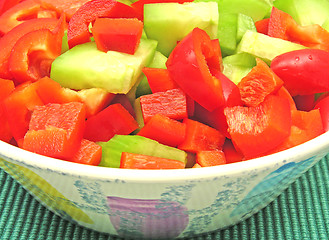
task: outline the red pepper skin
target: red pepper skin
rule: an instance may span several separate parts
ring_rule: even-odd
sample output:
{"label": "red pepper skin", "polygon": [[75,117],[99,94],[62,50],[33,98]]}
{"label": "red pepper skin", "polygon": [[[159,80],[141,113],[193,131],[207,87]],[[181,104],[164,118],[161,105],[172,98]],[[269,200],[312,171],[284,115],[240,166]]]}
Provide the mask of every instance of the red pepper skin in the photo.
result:
{"label": "red pepper skin", "polygon": [[224,152],[226,161],[227,164],[232,163],[244,161],[244,155],[238,150],[236,148],[230,139],[227,138],[224,143],[222,151]]}
{"label": "red pepper skin", "polygon": [[163,92],[159,92],[147,95],[141,96],[140,101],[144,123],[147,123],[151,117],[157,114],[161,114],[170,118],[178,120],[181,120],[188,117],[187,106],[187,102],[185,93],[180,89],[174,89]]}
{"label": "red pepper skin", "polygon": [[72,159],[69,159],[69,161],[82,164],[97,166],[100,164],[102,155],[102,147],[94,142],[85,139],[81,139],[81,144],[78,150],[74,155]]}
{"label": "red pepper skin", "polygon": [[145,75],[148,81],[152,93],[167,91],[168,90],[178,88],[178,86],[171,78],[167,69],[157,68],[150,68],[146,67],[142,70]]}
{"label": "red pepper skin", "polygon": [[13,47],[9,58],[8,63],[9,70],[11,74],[18,83],[29,81],[35,81],[45,76],[50,76],[50,69],[52,61],[61,54],[62,43],[62,39],[64,34],[65,24],[65,19],[64,14],[58,21],[58,25],[52,32],[48,29],[41,29],[27,33],[18,40]]}
{"label": "red pepper skin", "polygon": [[329,32],[322,28],[320,25],[316,24],[306,26],[302,26],[298,25],[292,17],[288,14],[274,7],[273,6],[269,22],[268,31],[268,36],[279,38],[293,42],[298,43],[307,47],[317,49],[321,49],[329,52]]}
{"label": "red pepper skin", "polygon": [[9,0],[11,1],[5,0],[0,0],[0,15],[1,15],[9,9],[11,8],[20,2],[20,0]]}
{"label": "red pepper skin", "polygon": [[214,75],[221,81],[222,85],[224,98],[225,101],[224,105],[210,112],[198,104],[196,102],[195,107],[194,115],[192,119],[199,121],[212,127],[218,130],[224,135],[229,138],[231,137],[227,131],[227,123],[226,118],[224,114],[224,108],[227,107],[238,106],[242,106],[242,102],[241,98],[240,91],[236,84],[229,79],[221,72],[218,72]]}
{"label": "red pepper skin", "polygon": [[226,164],[226,160],[224,152],[221,150],[215,150],[211,151],[200,151],[196,153],[196,163],[200,165],[202,167],[208,167],[221,165]]}
{"label": "red pepper skin", "polygon": [[305,111],[309,111],[313,109],[315,105],[315,94],[311,94],[307,95],[297,95],[293,97],[295,103],[298,110]]}
{"label": "red pepper skin", "polygon": [[329,95],[326,96],[320,99],[316,103],[314,109],[319,109],[320,112],[323,125],[324,131],[328,131],[329,129]]}
{"label": "red pepper skin", "polygon": [[15,87],[13,81],[0,78],[0,140],[2,141],[9,142],[12,138],[13,137],[9,126],[4,107],[3,102],[6,97],[7,97],[14,91]]}
{"label": "red pepper skin", "polygon": [[291,110],[294,111],[292,110],[297,110],[297,107],[295,102],[293,98],[287,89],[283,86],[275,93],[274,94],[274,95],[285,98],[286,99],[287,99],[290,105]]}
{"label": "red pepper skin", "polygon": [[31,114],[35,107],[43,105],[42,101],[36,92],[35,85],[29,82],[27,82],[15,88],[15,90],[3,101],[5,111],[9,126],[13,135],[19,146],[25,134],[29,128],[29,125]]}
{"label": "red pepper skin", "polygon": [[109,106],[95,115],[91,117],[86,120],[86,127],[84,133],[84,138],[88,140],[96,142],[100,141],[105,142],[109,140],[116,134],[123,134],[121,135],[129,134],[138,128],[138,124],[135,120],[124,107],[120,104],[114,104]]}
{"label": "red pepper skin", "polygon": [[70,49],[76,45],[88,42],[90,42],[91,35],[88,28],[90,23],[93,23],[97,17],[104,17],[119,18],[123,17],[132,18],[140,18],[136,12],[132,7],[122,3],[115,0],[92,0],[87,2],[78,9],[73,15],[69,23],[68,28],[68,42]]}
{"label": "red pepper skin", "polygon": [[157,141],[162,144],[174,147],[176,147],[183,142],[185,138],[186,126],[185,124],[176,120],[171,119],[163,115],[157,114],[150,118],[150,119],[138,133],[137,135],[143,136]]}
{"label": "red pepper skin", "polygon": [[285,53],[274,58],[271,63],[271,68],[276,75],[284,81],[284,85],[292,96],[301,95],[307,95],[329,91],[329,70],[329,53],[325,51],[316,49],[303,49]]}
{"label": "red pepper skin", "polygon": [[122,105],[129,113],[130,114],[135,118],[136,116],[135,111],[129,99],[126,94],[115,94],[111,102],[109,103],[112,105],[118,103]]}
{"label": "red pepper skin", "polygon": [[121,159],[120,168],[131,169],[184,169],[185,167],[184,163],[181,161],[170,159],[163,158],[152,156],[143,155],[139,154],[123,152],[121,156]]}
{"label": "red pepper skin", "polygon": [[166,63],[170,76],[179,86],[181,89],[195,101],[208,110],[212,111],[220,106],[224,104],[224,99],[220,80],[210,73],[214,71],[213,69],[220,71],[221,67],[218,51],[214,51],[213,44],[206,32],[196,27],[192,32],[179,42],[170,55]]}
{"label": "red pepper skin", "polygon": [[4,35],[17,26],[24,22],[34,18],[58,18],[60,13],[55,10],[57,9],[50,8],[41,4],[40,2],[32,0],[26,0],[17,4],[5,12],[0,16],[0,36]]}
{"label": "red pepper skin", "polygon": [[97,18],[94,23],[92,30],[93,35],[98,49],[105,52],[110,51],[116,51],[130,54],[134,54],[139,44],[142,35],[143,27],[143,22],[135,18]]}
{"label": "red pepper skin", "polygon": [[48,77],[44,77],[33,83],[35,87],[37,93],[40,98],[45,105],[49,103],[58,103],[60,104],[72,102],[82,102],[82,101],[77,92],[73,90],[69,89],[62,88],[60,84],[54,81]]}
{"label": "red pepper skin", "polygon": [[187,124],[186,125],[186,131],[185,140],[178,147],[178,148],[186,151],[195,153],[199,151],[210,150],[221,150],[225,140],[225,136],[215,129],[208,126],[200,122],[189,119],[184,119],[183,123]]}
{"label": "red pepper skin", "polygon": [[308,112],[302,111],[297,110],[292,112],[292,121],[291,132],[288,138],[281,144],[274,149],[265,154],[270,154],[285,150],[303,143],[312,139],[318,136],[323,133],[324,133],[324,129],[322,124],[321,115],[319,109],[315,109]]}
{"label": "red pepper skin", "polygon": [[[85,107],[83,103],[75,102],[59,104],[49,104],[42,106],[37,106],[33,111],[29,125],[29,131],[31,135],[31,141],[38,141],[39,137],[37,132],[41,131],[40,138],[44,140],[50,138],[49,142],[50,146],[56,145],[56,142],[50,142],[52,141],[56,141],[56,137],[52,138],[53,137],[49,136],[54,130],[56,134],[59,133],[60,138],[63,143],[62,147],[58,150],[58,154],[62,154],[61,159],[69,159],[78,149],[80,145],[85,127]],[[59,130],[64,130],[66,134],[64,139],[62,136],[62,131]],[[24,138],[24,145],[26,146],[26,142],[26,138]],[[42,150],[38,150],[40,154]]]}
{"label": "red pepper skin", "polygon": [[261,104],[255,107],[244,107],[238,106],[225,108],[224,113],[227,119],[228,125],[228,131],[236,148],[242,152],[246,159],[262,156],[265,153],[276,147],[284,141],[290,134],[292,122],[291,117],[291,110],[289,102],[285,99],[274,95],[269,95]]}
{"label": "red pepper skin", "polygon": [[265,19],[263,19],[255,22],[255,25],[257,32],[267,35],[268,35],[268,31],[269,21],[271,19],[267,18]]}
{"label": "red pepper skin", "polygon": [[237,85],[240,91],[241,96],[243,103],[247,106],[256,106],[263,102],[266,97],[270,94],[275,92],[282,87],[284,83],[268,66],[265,62],[259,59],[256,59],[257,64]]}
{"label": "red pepper skin", "polygon": [[13,79],[13,77],[9,71],[8,62],[12,49],[18,40],[27,33],[41,29],[45,29],[54,30],[58,24],[58,19],[50,18],[43,19],[33,19],[26,21],[14,28],[6,34],[0,39],[0,44],[1,48],[0,55],[0,77],[8,79]]}

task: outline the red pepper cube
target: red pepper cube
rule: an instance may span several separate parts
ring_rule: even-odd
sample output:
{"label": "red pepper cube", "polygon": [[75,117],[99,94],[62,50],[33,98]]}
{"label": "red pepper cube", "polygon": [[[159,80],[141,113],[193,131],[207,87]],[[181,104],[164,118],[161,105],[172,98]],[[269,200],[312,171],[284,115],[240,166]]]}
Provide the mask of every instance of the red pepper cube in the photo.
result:
{"label": "red pepper cube", "polygon": [[168,117],[173,119],[180,120],[188,117],[187,106],[187,99],[185,93],[180,89],[174,89],[163,92],[159,92],[147,95],[141,96],[140,101],[142,113],[144,119],[144,123],[147,123],[151,117],[157,114],[161,114]]}
{"label": "red pepper cube", "polygon": [[171,78],[167,69],[157,68],[150,68],[146,67],[142,70],[145,75],[148,81],[152,93],[167,91],[168,90],[178,88],[178,86]]}
{"label": "red pepper cube", "polygon": [[221,150],[225,140],[225,136],[217,130],[202,123],[189,119],[185,119],[183,121],[186,125],[186,136],[184,141],[177,147],[180,149],[191,152],[195,153],[199,151],[210,150]]}
{"label": "red pepper cube", "polygon": [[[48,104],[43,106],[39,106],[35,108],[32,114],[31,119],[29,126],[29,131],[33,131],[44,130],[49,131],[49,127],[54,128],[62,129],[66,131],[66,145],[68,150],[64,153],[63,157],[67,158],[72,156],[76,152],[80,145],[82,138],[85,126],[85,107],[83,103],[77,102],[70,102],[72,103],[58,104]],[[25,143],[25,137],[24,140]]]}
{"label": "red pepper cube", "polygon": [[241,107],[243,106],[228,107],[224,109],[224,113],[227,119],[228,127],[228,131],[236,148],[240,150],[247,159],[262,156],[267,152],[281,144],[290,134],[291,127],[292,123],[290,103],[286,98],[278,97],[280,96],[269,95],[263,103],[255,107]]}
{"label": "red pepper cube", "polygon": [[76,45],[85,43],[90,41],[91,35],[89,31],[89,24],[95,21],[98,17],[103,18],[136,18],[141,19],[141,17],[132,7],[128,5],[115,0],[91,0],[82,5],[73,15],[69,22],[68,29],[68,44],[70,48],[74,47]]}
{"label": "red pepper cube", "polygon": [[4,110],[8,121],[9,126],[14,137],[18,144],[20,144],[20,142],[24,137],[25,133],[28,131],[31,114],[35,107],[43,105],[42,101],[36,92],[35,85],[29,82],[16,87],[14,91],[3,101]]}
{"label": "red pepper cube", "polygon": [[119,104],[114,104],[109,106],[100,112],[86,120],[86,126],[84,134],[84,138],[96,142],[100,141],[104,142],[109,141],[115,134],[119,134],[124,135],[129,134],[138,128],[138,124],[136,121],[122,105],[118,103]]}
{"label": "red pepper cube", "polygon": [[226,161],[227,164],[232,163],[244,161],[244,155],[237,149],[236,148],[230,139],[227,138],[224,143],[222,151],[224,152]]}
{"label": "red pepper cube", "polygon": [[184,141],[185,137],[186,125],[183,123],[173,119],[167,117],[160,114],[157,114],[150,118],[150,119],[139,132],[138,135],[146,137],[157,141],[165,145],[176,147]]}
{"label": "red pepper cube", "polygon": [[97,18],[92,28],[92,32],[98,49],[105,52],[110,51],[116,51],[130,54],[134,54],[139,44],[142,35],[143,27],[143,22],[135,18]]}
{"label": "red pepper cube", "polygon": [[70,150],[71,146],[69,142],[67,137],[68,135],[68,131],[64,129],[51,126],[47,126],[45,129],[39,130],[30,130],[24,135],[23,149],[39,154],[50,157],[61,159],[66,159],[72,157],[75,151]]}
{"label": "red pepper cube", "polygon": [[184,163],[182,161],[151,156],[139,154],[123,152],[121,156],[120,168],[133,169],[184,169],[185,167]]}
{"label": "red pepper cube", "polygon": [[82,139],[81,144],[78,150],[70,161],[77,163],[97,166],[100,164],[102,155],[102,150],[101,146],[93,142],[86,139]]}
{"label": "red pepper cube", "polygon": [[208,167],[226,164],[226,160],[224,152],[220,150],[213,150],[211,151],[200,151],[196,153],[196,163],[198,164],[202,167]]}
{"label": "red pepper cube", "polygon": [[265,62],[256,58],[257,64],[237,85],[240,91],[242,102],[247,106],[256,106],[263,102],[266,96],[277,91],[282,87],[284,83],[269,67]]}

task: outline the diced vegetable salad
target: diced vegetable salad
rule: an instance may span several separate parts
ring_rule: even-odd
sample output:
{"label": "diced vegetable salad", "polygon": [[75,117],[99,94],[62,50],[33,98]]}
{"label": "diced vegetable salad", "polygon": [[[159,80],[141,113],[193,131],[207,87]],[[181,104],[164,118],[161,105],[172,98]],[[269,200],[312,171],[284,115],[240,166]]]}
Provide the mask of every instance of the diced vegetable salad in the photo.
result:
{"label": "diced vegetable salad", "polygon": [[175,169],[207,167],[243,161],[275,153],[299,145],[329,130],[329,2],[324,0],[139,0],[131,2],[127,0],[0,0],[0,140],[35,153],[71,162],[105,167],[139,169]]}

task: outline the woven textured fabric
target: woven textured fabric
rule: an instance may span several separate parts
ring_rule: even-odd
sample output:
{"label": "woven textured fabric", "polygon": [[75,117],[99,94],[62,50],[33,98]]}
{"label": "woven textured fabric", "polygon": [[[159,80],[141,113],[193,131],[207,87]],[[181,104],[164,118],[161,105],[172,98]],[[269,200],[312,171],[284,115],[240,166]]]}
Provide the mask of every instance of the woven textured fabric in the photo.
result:
{"label": "woven textured fabric", "polygon": [[[295,182],[274,201],[260,212],[243,222],[227,229],[193,238],[194,240],[209,239],[227,240],[262,239],[329,239],[329,156],[325,157]],[[48,210],[39,203],[14,180],[0,168],[0,240],[25,239],[38,239],[42,240],[49,239],[89,240],[100,239],[108,240],[121,239],[92,231],[76,225],[62,219]]]}

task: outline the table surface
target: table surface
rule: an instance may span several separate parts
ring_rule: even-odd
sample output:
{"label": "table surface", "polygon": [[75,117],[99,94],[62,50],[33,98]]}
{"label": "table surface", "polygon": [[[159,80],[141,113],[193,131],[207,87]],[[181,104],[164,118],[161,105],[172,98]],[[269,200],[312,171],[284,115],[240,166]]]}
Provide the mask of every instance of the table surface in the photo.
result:
{"label": "table surface", "polygon": [[[229,240],[236,239],[240,240],[247,239],[329,239],[329,154],[298,179],[274,201],[260,212],[243,222],[227,229],[204,235],[192,239],[225,239]],[[17,239],[43,239],[75,239],[79,240],[90,239],[102,239],[111,240],[117,238],[86,229],[62,219],[45,208],[4,171],[0,168],[0,239],[8,240]]]}

